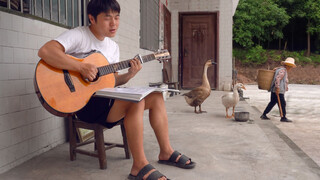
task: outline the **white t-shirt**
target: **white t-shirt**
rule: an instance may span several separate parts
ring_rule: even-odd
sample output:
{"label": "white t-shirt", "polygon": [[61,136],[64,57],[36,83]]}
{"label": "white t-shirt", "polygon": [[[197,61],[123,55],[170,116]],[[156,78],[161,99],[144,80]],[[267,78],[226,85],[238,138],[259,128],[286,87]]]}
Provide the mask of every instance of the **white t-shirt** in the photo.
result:
{"label": "white t-shirt", "polygon": [[90,30],[88,26],[81,26],[83,27],[78,27],[67,31],[58,36],[58,37],[54,39],[59,42],[65,49],[65,53],[73,56],[79,58],[83,58],[88,55],[91,51],[95,50],[99,51],[105,56],[109,63],[110,64],[116,63],[119,62],[119,48],[118,44],[106,36],[103,41],[98,40]]}

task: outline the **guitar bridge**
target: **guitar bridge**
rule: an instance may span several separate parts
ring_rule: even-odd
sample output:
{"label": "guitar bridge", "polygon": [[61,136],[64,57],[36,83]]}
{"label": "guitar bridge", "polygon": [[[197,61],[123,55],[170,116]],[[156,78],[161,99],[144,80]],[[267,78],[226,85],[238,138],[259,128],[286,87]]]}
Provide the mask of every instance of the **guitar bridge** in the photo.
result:
{"label": "guitar bridge", "polygon": [[75,88],[69,73],[68,70],[63,70],[64,75],[64,79],[66,84],[69,88],[70,92],[75,92]]}

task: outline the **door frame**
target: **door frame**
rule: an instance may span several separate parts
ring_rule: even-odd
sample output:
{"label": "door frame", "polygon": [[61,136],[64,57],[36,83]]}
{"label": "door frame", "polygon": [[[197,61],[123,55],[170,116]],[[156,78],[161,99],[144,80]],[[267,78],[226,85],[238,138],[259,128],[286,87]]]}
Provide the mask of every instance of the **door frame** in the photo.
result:
{"label": "door frame", "polygon": [[182,21],[183,23],[182,19],[184,16],[191,15],[216,15],[216,24],[214,24],[216,27],[216,35],[215,33],[216,38],[215,39],[216,43],[215,50],[216,54],[215,56],[217,65],[216,72],[216,76],[215,85],[216,89],[219,89],[218,84],[219,86],[219,64],[220,66],[219,59],[219,11],[215,11],[213,12],[179,12],[179,26],[178,30],[179,34],[178,36],[179,38],[178,43],[179,41],[178,58],[178,78],[180,83],[180,87],[182,87],[182,63],[183,65],[182,58],[182,46]]}
{"label": "door frame", "polygon": [[[172,36],[171,28],[172,18],[171,13],[167,7],[163,5],[163,21],[164,25],[163,30],[163,37],[164,49],[166,49],[168,50],[170,54],[172,54],[172,50],[171,46]],[[163,66],[164,70],[166,68],[168,75],[167,79],[168,82],[172,82],[173,71],[172,70],[172,58],[170,58],[170,60],[166,62],[162,63],[164,64]],[[170,19],[165,18],[168,17],[165,15],[169,15],[170,17]],[[166,76],[163,76],[163,80],[167,80],[164,78]],[[168,24],[168,28],[167,26]]]}

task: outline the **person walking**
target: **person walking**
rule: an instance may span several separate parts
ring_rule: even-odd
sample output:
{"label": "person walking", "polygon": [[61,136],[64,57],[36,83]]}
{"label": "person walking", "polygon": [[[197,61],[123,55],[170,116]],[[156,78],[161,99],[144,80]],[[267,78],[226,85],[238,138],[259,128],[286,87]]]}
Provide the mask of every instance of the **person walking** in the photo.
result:
{"label": "person walking", "polygon": [[292,120],[288,119],[286,116],[286,109],[285,92],[288,91],[288,82],[289,84],[288,77],[288,73],[291,69],[296,67],[294,58],[290,57],[289,56],[286,60],[281,62],[281,66],[274,69],[275,70],[275,74],[273,80],[271,84],[271,89],[270,87],[271,94],[270,101],[264,111],[260,118],[264,120],[268,120],[270,119],[267,115],[272,109],[275,105],[277,103],[280,111],[281,118],[280,121],[283,122],[292,122]]}

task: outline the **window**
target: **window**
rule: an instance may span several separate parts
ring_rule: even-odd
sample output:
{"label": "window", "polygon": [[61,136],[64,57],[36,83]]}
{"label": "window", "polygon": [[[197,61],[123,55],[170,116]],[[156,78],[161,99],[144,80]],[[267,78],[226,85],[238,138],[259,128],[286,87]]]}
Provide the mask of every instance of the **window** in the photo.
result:
{"label": "window", "polygon": [[158,49],[159,47],[159,4],[158,0],[140,0],[140,48],[154,51]]}
{"label": "window", "polygon": [[86,25],[81,22],[87,22],[82,19],[86,19],[86,15],[82,12],[84,5],[86,6],[89,0],[0,0],[0,6],[7,8],[14,11],[18,11],[22,13],[29,14],[58,23],[64,25],[74,27],[81,25]]}

